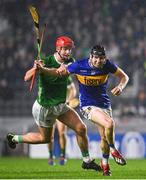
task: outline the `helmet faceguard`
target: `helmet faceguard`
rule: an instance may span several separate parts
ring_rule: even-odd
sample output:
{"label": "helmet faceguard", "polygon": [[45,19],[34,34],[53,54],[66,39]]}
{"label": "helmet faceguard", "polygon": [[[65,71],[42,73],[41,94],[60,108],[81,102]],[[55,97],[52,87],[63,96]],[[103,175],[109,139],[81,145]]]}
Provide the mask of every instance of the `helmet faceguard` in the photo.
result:
{"label": "helmet faceguard", "polygon": [[95,55],[100,57],[101,56],[106,56],[104,47],[99,45],[97,45],[93,46],[93,48],[91,50],[91,55]]}
{"label": "helmet faceguard", "polygon": [[56,48],[61,47],[69,47],[74,48],[75,46],[74,45],[74,41],[70,38],[66,36],[61,36],[57,38],[56,43]]}

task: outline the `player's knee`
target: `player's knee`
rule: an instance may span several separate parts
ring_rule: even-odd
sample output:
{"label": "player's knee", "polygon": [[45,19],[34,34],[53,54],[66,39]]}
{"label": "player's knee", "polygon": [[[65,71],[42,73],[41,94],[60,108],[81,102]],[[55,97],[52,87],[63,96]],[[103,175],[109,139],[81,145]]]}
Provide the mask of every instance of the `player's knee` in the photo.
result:
{"label": "player's knee", "polygon": [[43,136],[42,139],[42,143],[49,143],[54,141],[54,138],[53,137]]}
{"label": "player's knee", "polygon": [[85,124],[80,124],[80,126],[79,124],[76,130],[76,131],[78,135],[82,135],[86,134],[87,130],[87,128]]}
{"label": "player's knee", "polygon": [[106,128],[111,129],[113,128],[114,124],[112,120],[108,121],[107,120],[106,127]]}

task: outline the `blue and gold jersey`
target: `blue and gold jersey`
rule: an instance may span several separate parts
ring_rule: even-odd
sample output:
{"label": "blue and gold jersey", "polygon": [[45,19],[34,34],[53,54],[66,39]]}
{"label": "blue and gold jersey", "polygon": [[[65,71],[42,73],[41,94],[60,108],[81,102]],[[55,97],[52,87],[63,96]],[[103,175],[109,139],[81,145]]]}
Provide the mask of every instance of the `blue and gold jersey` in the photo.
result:
{"label": "blue and gold jersey", "polygon": [[117,65],[116,65],[109,60],[108,59],[102,68],[94,68],[89,65],[89,59],[81,59],[83,60],[78,60],[74,63],[68,66],[68,69],[70,73],[72,73],[76,74],[79,84],[80,99],[80,103],[81,107],[86,106],[96,106],[102,108],[107,108],[111,106],[111,103],[109,97],[106,92],[109,75],[111,73],[115,73],[117,69]]}

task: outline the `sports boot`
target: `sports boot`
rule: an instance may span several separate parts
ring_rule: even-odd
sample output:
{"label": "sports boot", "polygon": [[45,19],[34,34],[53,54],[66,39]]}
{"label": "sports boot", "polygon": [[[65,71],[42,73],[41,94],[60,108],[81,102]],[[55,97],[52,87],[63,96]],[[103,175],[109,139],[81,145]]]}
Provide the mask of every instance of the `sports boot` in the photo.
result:
{"label": "sports boot", "polygon": [[61,165],[65,165],[67,163],[67,159],[65,157],[61,156],[59,160],[59,164]]}
{"label": "sports boot", "polygon": [[109,164],[103,164],[102,161],[102,159],[100,165],[103,171],[103,175],[106,176],[111,176],[111,172],[110,169]]}
{"label": "sports boot", "polygon": [[50,166],[54,166],[55,164],[54,157],[53,159],[52,157],[48,159],[48,163]]}
{"label": "sports boot", "polygon": [[122,158],[122,156],[119,152],[118,150],[114,150],[111,154],[114,159],[116,163],[123,166],[124,165],[126,165],[126,160],[125,160],[123,156]]}
{"label": "sports boot", "polygon": [[82,166],[83,169],[93,169],[97,171],[101,171],[101,167],[97,164],[95,163],[95,159],[91,160],[91,161],[86,163],[86,162],[83,161]]}
{"label": "sports boot", "polygon": [[7,137],[8,144],[10,148],[15,149],[16,148],[16,144],[17,143],[13,142],[13,140],[12,140],[15,135],[12,133],[8,133],[6,139]]}

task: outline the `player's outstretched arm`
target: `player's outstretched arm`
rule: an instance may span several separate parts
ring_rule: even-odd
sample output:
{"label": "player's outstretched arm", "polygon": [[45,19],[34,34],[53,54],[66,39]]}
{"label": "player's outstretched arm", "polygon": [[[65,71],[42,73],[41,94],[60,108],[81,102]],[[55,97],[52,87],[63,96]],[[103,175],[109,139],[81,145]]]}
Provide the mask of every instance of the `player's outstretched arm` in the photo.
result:
{"label": "player's outstretched arm", "polygon": [[58,68],[48,68],[43,66],[40,62],[36,61],[35,64],[40,73],[47,74],[45,75],[58,76],[67,76],[68,74],[66,67],[64,65],[64,69],[62,65],[57,69]]}
{"label": "player's outstretched arm", "polygon": [[114,75],[118,77],[120,80],[119,84],[114,88],[111,90],[111,91],[113,95],[117,96],[121,94],[123,90],[126,86],[129,80],[129,78],[127,74],[120,68],[119,67]]}

